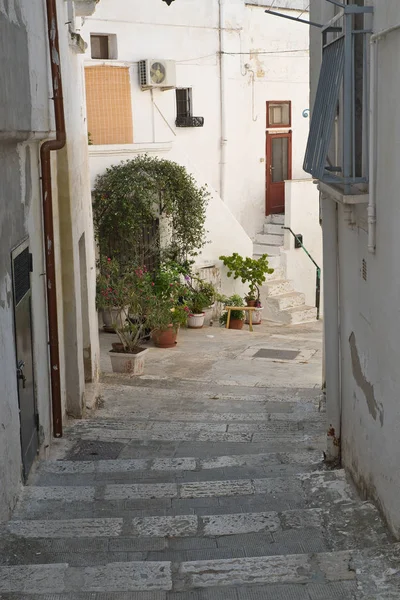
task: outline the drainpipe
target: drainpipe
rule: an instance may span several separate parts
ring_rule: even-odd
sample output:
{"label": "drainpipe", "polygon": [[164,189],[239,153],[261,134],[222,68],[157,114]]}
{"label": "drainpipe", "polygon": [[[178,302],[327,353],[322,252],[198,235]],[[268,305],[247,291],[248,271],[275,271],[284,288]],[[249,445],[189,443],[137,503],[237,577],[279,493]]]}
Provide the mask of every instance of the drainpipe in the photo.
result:
{"label": "drainpipe", "polygon": [[51,377],[53,428],[53,437],[61,437],[63,433],[62,424],[62,416],[58,326],[56,279],[54,241],[52,184],[51,161],[51,152],[59,150],[65,146],[66,136],[59,45],[56,4],[56,0],[46,0],[49,46],[56,130],[56,139],[43,143],[40,150],[43,211],[45,255],[46,264],[47,300]]}
{"label": "drainpipe", "polygon": [[372,35],[370,39],[370,111],[369,119],[370,127],[369,152],[369,186],[368,219],[368,251],[375,254],[376,248],[376,154],[377,132],[377,109],[376,111],[378,87],[377,86],[378,81],[377,60],[377,53],[379,41],[388,35],[400,29],[400,24],[397,24]]}
{"label": "drainpipe", "polygon": [[225,80],[226,76],[225,65],[225,56],[224,52],[225,48],[225,38],[224,33],[225,15],[224,4],[225,0],[219,0],[219,49],[220,91],[220,121],[221,137],[220,160],[220,196],[224,202],[225,200],[226,165],[227,136],[226,135],[227,131],[226,122],[226,97]]}
{"label": "drainpipe", "polygon": [[376,69],[377,63],[376,57],[377,51],[377,40],[371,40],[370,47],[370,100],[369,129],[370,127],[369,138],[369,195],[367,212],[368,218],[368,251],[375,254],[376,246],[376,117],[376,105],[377,89],[375,89],[377,81],[377,73]]}
{"label": "drainpipe", "polygon": [[336,202],[325,194],[321,194],[323,237],[324,283],[324,345],[326,367],[325,371],[326,381],[327,441],[326,462],[331,463],[337,463],[340,459],[341,417],[340,354],[339,331],[339,295],[338,272],[338,219]]}

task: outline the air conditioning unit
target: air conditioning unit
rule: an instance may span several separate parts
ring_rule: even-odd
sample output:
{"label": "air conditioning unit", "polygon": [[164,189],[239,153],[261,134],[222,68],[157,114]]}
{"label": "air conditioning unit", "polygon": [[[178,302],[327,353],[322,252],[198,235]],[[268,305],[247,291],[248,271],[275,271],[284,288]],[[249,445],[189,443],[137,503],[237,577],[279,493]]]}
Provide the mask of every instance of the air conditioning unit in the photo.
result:
{"label": "air conditioning unit", "polygon": [[148,59],[146,60],[139,61],[139,82],[142,89],[160,88],[165,89],[172,89],[176,87],[176,68],[175,61],[158,59]]}

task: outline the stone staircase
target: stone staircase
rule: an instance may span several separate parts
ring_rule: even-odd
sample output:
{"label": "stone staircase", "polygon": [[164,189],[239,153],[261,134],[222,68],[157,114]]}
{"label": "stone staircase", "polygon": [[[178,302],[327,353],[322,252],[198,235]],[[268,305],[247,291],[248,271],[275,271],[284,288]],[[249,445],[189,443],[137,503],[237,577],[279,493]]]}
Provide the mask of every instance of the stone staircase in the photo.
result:
{"label": "stone staircase", "polygon": [[317,309],[311,306],[307,306],[305,302],[305,295],[294,290],[292,282],[286,278],[283,253],[284,235],[282,228],[284,224],[284,215],[270,215],[266,220],[262,233],[257,234],[254,242],[253,253],[254,258],[258,258],[263,254],[269,254],[269,265],[276,270],[268,277],[266,282],[260,291],[261,301],[264,308],[263,315],[264,319],[286,324],[295,324],[313,321],[316,319]]}
{"label": "stone staircase", "polygon": [[325,437],[324,417],[318,411],[317,398],[311,398],[311,391],[232,387],[191,381],[126,381],[126,385],[106,385],[101,396],[103,405],[95,419],[78,421],[68,432],[70,450],[58,460],[42,462],[21,500],[12,520],[0,530],[0,599],[5,600],[386,600],[397,598],[400,546],[393,543],[374,505],[362,501],[342,470],[326,471],[321,460]]}

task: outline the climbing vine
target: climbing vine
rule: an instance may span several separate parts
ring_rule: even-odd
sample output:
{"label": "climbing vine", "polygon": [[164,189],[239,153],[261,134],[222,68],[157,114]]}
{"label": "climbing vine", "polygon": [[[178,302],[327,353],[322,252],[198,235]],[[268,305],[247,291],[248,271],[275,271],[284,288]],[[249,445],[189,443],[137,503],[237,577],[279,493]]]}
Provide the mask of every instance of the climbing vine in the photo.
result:
{"label": "climbing vine", "polygon": [[206,242],[205,218],[209,193],[205,187],[199,187],[191,174],[182,166],[168,160],[142,155],[134,159],[108,168],[106,172],[97,178],[94,191],[93,212],[96,235],[101,255],[113,256],[122,264],[130,262],[155,266],[166,258],[181,262],[196,255]]}

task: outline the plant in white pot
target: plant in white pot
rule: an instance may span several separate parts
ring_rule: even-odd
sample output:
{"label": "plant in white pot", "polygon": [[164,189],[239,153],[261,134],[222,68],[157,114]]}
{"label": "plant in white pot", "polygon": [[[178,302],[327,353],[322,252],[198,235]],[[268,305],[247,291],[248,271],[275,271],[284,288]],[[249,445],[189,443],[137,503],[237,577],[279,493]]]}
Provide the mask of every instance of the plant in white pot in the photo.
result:
{"label": "plant in white pot", "polygon": [[189,309],[188,320],[188,328],[197,329],[203,327],[205,318],[205,310],[214,304],[215,300],[216,292],[213,285],[198,278],[186,276],[186,279],[189,289],[188,295],[186,301]]}
{"label": "plant in white pot", "polygon": [[120,341],[112,344],[112,350],[109,351],[113,372],[124,373],[135,375],[141,375],[144,371],[144,358],[149,350],[141,346],[141,342],[147,336],[146,325],[146,297],[150,292],[151,280],[146,271],[146,267],[126,268],[121,270],[117,260],[107,259],[112,278],[108,280],[111,284],[107,290],[118,317],[112,326]]}

